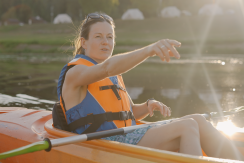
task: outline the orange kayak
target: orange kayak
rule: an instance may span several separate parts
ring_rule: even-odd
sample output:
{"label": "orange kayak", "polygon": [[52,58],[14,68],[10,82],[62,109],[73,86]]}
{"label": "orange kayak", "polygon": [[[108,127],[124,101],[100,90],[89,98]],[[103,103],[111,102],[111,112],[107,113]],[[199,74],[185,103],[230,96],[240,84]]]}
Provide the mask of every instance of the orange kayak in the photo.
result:
{"label": "orange kayak", "polygon": [[[5,159],[6,160],[0,160],[0,163],[49,163],[70,163],[68,162],[77,163],[87,163],[100,162],[104,163],[117,162],[129,162],[133,163],[137,162],[144,163],[154,162],[181,163],[189,162],[193,163],[226,162],[230,162],[230,160],[221,159],[209,157],[200,157],[161,150],[143,147],[111,141],[98,139],[98,140],[87,141],[85,142],[66,145],[52,148],[51,152],[42,151],[21,155]],[[0,107],[0,153],[1,153],[33,143],[47,138],[53,139],[77,135],[76,134],[57,129],[52,126],[52,115],[51,111],[36,110],[14,107]],[[239,131],[232,135],[230,138],[241,143],[244,142],[244,132]],[[244,148],[239,146],[239,150],[244,154]],[[235,163],[240,161],[231,161]]]}

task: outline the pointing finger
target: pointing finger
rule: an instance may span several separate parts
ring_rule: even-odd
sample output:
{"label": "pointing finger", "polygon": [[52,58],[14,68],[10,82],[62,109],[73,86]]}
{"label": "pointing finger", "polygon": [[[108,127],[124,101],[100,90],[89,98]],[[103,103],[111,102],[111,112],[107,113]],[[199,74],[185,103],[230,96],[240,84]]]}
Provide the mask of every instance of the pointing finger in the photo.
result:
{"label": "pointing finger", "polygon": [[172,45],[173,46],[180,47],[181,45],[181,43],[175,40],[173,40],[167,39],[168,43]]}

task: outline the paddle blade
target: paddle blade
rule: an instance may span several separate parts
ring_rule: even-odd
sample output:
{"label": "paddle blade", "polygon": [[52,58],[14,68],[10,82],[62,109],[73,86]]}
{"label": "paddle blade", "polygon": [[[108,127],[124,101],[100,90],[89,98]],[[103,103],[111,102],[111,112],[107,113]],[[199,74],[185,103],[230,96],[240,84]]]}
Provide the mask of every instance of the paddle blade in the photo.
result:
{"label": "paddle blade", "polygon": [[44,150],[49,148],[49,144],[48,141],[44,141],[46,140],[38,142],[37,142],[26,146],[15,149],[7,152],[1,153],[0,154],[0,160],[2,159],[6,159],[6,158],[15,156],[24,154],[33,152],[38,151]]}

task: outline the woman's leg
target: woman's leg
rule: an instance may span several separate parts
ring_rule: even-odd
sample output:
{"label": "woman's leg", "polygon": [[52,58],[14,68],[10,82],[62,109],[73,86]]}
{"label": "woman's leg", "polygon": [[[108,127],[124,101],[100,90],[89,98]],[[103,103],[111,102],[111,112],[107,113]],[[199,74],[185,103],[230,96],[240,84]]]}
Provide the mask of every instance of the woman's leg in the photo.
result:
{"label": "woman's leg", "polygon": [[154,148],[166,150],[173,151],[179,150],[182,153],[195,155],[200,156],[202,156],[202,153],[200,144],[199,129],[196,121],[190,118],[191,119],[186,119],[159,126],[149,129],[137,145]]}
{"label": "woman's leg", "polygon": [[197,122],[199,127],[200,139],[201,145],[205,153],[209,156],[214,157],[218,157],[232,159],[239,160],[243,160],[243,156],[232,142],[232,141],[227,138],[222,134],[214,127],[213,127],[211,123],[206,120],[202,115],[198,114],[194,114],[192,115],[188,115],[181,118],[182,119],[187,119],[192,118]]}

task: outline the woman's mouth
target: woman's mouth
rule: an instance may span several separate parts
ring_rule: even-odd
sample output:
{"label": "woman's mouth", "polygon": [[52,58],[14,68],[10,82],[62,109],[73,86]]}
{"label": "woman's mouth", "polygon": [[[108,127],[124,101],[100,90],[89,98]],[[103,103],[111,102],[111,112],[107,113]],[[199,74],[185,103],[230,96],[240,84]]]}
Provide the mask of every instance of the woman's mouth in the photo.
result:
{"label": "woman's mouth", "polygon": [[100,49],[103,51],[109,51],[107,50],[109,49],[105,48]]}

